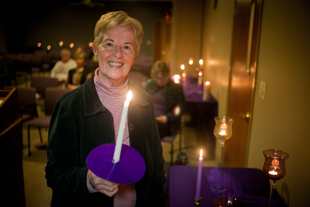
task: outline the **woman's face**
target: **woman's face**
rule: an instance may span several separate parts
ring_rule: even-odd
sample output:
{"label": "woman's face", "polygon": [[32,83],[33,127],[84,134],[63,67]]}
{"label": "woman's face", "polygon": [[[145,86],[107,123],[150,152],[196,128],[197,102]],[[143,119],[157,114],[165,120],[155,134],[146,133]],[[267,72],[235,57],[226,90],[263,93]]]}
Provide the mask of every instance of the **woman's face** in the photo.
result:
{"label": "woman's face", "polygon": [[161,87],[165,86],[168,82],[169,78],[169,76],[167,77],[163,76],[161,72],[158,72],[156,75],[156,79],[157,85]]}
{"label": "woman's face", "polygon": [[84,55],[80,55],[76,58],[77,68],[80,68],[84,66],[85,58],[82,56]]}
{"label": "woman's face", "polygon": [[103,37],[102,43],[97,46],[93,45],[93,50],[99,63],[99,78],[105,85],[114,87],[119,86],[123,84],[136,58],[137,54],[135,50],[135,36],[132,30],[124,27],[115,27],[106,31]]}

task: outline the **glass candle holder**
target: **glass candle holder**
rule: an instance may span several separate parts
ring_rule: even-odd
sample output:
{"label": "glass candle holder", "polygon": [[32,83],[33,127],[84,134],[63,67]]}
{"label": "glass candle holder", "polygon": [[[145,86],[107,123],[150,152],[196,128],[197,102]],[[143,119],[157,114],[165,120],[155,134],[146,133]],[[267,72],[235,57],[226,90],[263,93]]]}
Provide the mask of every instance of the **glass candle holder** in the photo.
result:
{"label": "glass candle holder", "polygon": [[270,203],[274,189],[275,189],[276,181],[283,178],[284,177],[286,173],[286,169],[285,162],[286,160],[289,156],[289,154],[283,151],[275,149],[268,149],[263,151],[264,157],[265,157],[265,161],[263,167],[263,171],[270,181],[270,188],[269,205],[270,207]]}

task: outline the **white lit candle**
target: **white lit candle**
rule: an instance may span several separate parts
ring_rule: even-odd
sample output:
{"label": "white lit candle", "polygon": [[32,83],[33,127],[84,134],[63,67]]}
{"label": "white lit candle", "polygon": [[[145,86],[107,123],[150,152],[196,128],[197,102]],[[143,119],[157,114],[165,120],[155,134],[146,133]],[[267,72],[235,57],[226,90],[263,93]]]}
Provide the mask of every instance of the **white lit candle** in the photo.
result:
{"label": "white lit candle", "polygon": [[198,168],[197,176],[196,191],[196,197],[194,198],[199,199],[200,199],[201,183],[202,166],[203,158],[202,153],[203,153],[202,149],[201,148],[200,153]]}
{"label": "white lit candle", "polygon": [[203,85],[203,101],[208,101],[210,99],[211,91],[211,83],[210,81],[206,81]]}
{"label": "white lit candle", "polygon": [[121,120],[120,122],[118,135],[117,137],[115,149],[113,159],[113,163],[117,163],[119,161],[120,157],[121,150],[122,148],[122,144],[125,127],[126,120],[129,106],[129,104],[132,98],[132,93],[130,90],[127,94],[126,100],[125,100],[122,113]]}

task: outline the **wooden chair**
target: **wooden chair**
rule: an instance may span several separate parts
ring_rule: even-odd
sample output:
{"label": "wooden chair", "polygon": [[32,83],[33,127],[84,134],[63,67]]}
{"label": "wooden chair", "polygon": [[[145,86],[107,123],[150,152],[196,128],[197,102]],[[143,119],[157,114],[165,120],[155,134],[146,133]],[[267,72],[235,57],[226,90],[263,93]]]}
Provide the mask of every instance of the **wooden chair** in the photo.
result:
{"label": "wooden chair", "polygon": [[42,139],[41,128],[48,128],[50,123],[51,116],[55,105],[62,95],[71,90],[69,89],[51,87],[47,87],[45,91],[45,103],[44,101],[45,114],[44,116],[33,119],[29,121],[28,122],[28,156],[31,156],[30,141],[30,128],[33,127],[37,127],[39,131],[40,138],[42,142]]}

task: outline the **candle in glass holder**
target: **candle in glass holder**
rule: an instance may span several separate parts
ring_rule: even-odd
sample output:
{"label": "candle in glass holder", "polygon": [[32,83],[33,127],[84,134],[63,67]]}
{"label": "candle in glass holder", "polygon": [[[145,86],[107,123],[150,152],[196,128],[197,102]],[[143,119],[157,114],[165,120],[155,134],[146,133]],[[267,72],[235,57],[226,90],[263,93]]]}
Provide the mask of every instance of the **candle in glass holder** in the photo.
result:
{"label": "candle in glass holder", "polygon": [[273,170],[268,172],[270,175],[278,175],[278,172],[274,170],[276,170],[276,166]]}
{"label": "candle in glass holder", "polygon": [[125,100],[122,113],[121,119],[119,127],[119,130],[116,142],[114,154],[113,159],[113,163],[115,163],[119,162],[122,145],[123,138],[125,127],[128,110],[130,101],[131,101],[132,97],[132,93],[130,90],[127,94],[126,100]]}
{"label": "candle in glass holder", "polygon": [[198,199],[200,199],[201,183],[202,166],[203,159],[202,154],[202,150],[201,148],[200,153],[198,168],[197,177],[196,192],[195,198]]}
{"label": "candle in glass holder", "polygon": [[203,101],[208,101],[210,99],[211,93],[211,82],[207,81],[203,84]]}

